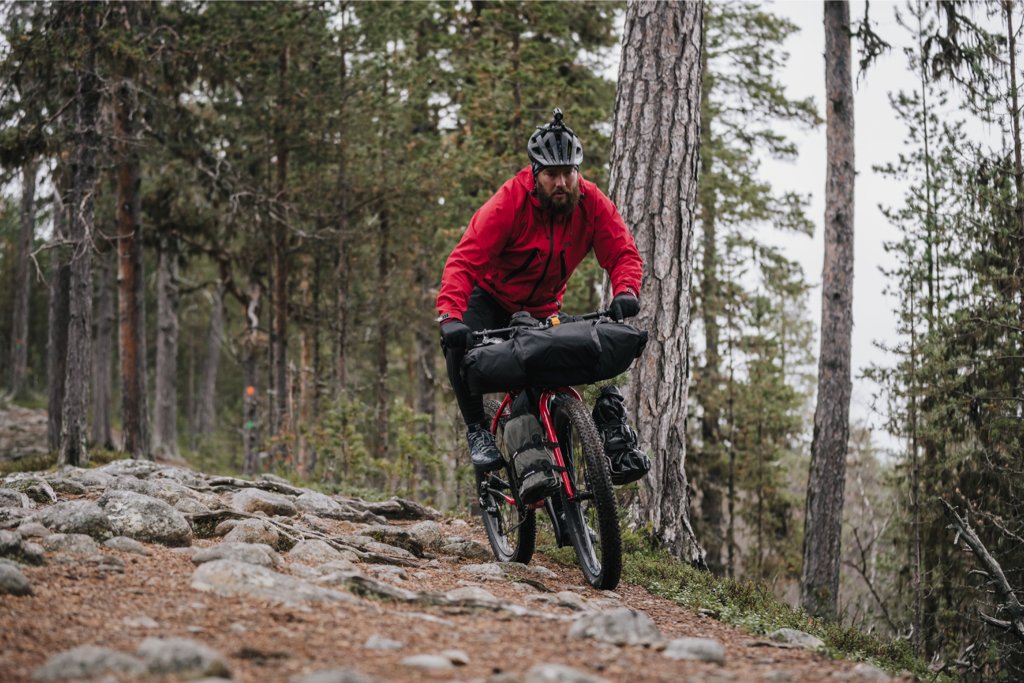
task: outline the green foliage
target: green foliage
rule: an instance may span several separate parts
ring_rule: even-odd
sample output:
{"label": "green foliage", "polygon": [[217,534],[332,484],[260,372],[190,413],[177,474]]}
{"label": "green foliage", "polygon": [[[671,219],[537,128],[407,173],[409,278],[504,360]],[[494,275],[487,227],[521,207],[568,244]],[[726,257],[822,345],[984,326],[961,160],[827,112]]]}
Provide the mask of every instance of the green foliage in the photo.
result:
{"label": "green foliage", "polygon": [[764,583],[717,577],[680,562],[664,551],[653,547],[648,538],[635,532],[623,531],[624,557],[623,580],[645,587],[653,594],[670,599],[680,605],[738,627],[752,634],[763,635],[780,628],[794,628],[814,635],[824,640],[830,656],[867,661],[896,674],[908,671],[925,680],[940,681],[948,680],[929,671],[926,662],[914,658],[906,641],[895,640],[888,643],[854,629],[818,621],[778,600]]}

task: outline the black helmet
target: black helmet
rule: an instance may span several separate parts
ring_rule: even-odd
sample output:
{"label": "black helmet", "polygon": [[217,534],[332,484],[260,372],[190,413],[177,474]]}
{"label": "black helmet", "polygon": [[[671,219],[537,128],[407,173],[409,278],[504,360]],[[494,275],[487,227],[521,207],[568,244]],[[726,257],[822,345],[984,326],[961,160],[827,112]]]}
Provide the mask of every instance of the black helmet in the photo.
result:
{"label": "black helmet", "polygon": [[583,150],[580,140],[573,130],[563,123],[563,112],[556,107],[553,112],[553,121],[545,127],[538,127],[528,141],[528,154],[535,176],[543,167],[552,166],[569,166],[578,167],[583,159]]}

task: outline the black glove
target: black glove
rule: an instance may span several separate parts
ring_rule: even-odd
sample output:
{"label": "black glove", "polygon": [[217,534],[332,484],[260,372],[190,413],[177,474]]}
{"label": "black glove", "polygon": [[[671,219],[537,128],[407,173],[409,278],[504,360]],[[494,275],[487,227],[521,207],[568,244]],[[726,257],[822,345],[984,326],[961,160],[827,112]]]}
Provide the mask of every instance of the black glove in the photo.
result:
{"label": "black glove", "polygon": [[640,310],[640,305],[637,297],[629,293],[624,292],[615,296],[609,308],[609,312],[614,319],[621,322],[625,318],[632,317],[638,314]]}
{"label": "black glove", "polygon": [[468,346],[471,333],[471,329],[460,320],[454,319],[448,319],[441,324],[440,331],[443,347],[446,349],[464,349]]}

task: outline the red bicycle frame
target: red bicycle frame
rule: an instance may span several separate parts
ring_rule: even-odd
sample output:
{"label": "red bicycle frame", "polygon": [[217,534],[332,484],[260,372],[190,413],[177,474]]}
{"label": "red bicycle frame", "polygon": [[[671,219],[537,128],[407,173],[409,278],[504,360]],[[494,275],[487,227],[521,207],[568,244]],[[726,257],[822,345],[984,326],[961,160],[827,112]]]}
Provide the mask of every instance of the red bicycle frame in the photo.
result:
{"label": "red bicycle frame", "polygon": [[[559,469],[564,487],[569,500],[573,500],[576,495],[566,467],[566,463],[561,451],[553,425],[551,417],[550,404],[559,394],[567,394],[575,400],[582,401],[582,398],[576,390],[571,387],[563,387],[555,390],[546,389],[542,391],[539,400],[540,419],[548,441],[553,447],[553,454],[556,464]],[[500,417],[511,404],[513,400],[513,393],[507,393],[493,419],[491,427],[492,434],[497,434],[497,429]],[[530,508],[538,508],[544,506],[544,500],[531,504]],[[511,496],[503,495],[507,502],[514,505],[515,501]]]}

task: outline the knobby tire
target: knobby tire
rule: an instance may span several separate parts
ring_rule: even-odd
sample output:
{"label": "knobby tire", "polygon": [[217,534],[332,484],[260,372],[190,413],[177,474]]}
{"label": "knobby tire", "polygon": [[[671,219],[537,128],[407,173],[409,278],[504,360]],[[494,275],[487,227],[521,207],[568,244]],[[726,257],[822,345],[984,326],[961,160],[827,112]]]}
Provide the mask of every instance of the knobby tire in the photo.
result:
{"label": "knobby tire", "polygon": [[621,540],[616,499],[602,442],[590,413],[582,402],[564,395],[557,398],[552,404],[552,419],[562,454],[570,471],[578,497],[573,501],[569,500],[564,489],[559,494],[562,507],[566,512],[567,527],[581,570],[591,586],[600,589],[613,590],[621,578],[622,561]]}

